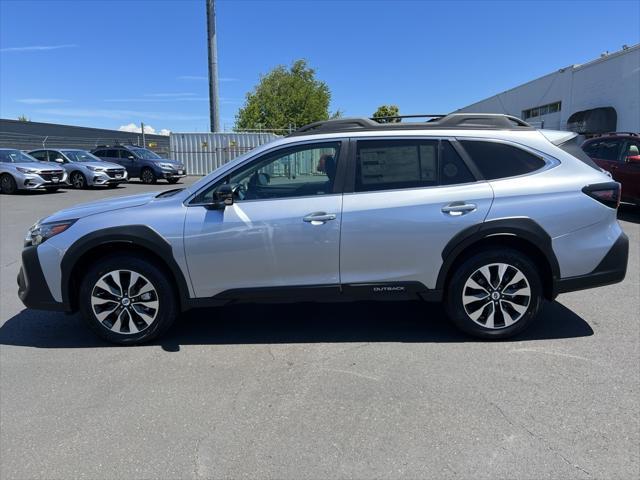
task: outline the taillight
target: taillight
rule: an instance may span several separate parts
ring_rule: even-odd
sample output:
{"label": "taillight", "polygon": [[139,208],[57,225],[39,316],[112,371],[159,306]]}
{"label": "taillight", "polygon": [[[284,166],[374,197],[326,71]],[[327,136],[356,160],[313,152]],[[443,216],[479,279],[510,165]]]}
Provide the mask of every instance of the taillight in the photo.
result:
{"label": "taillight", "polygon": [[620,203],[621,190],[619,182],[607,182],[605,183],[601,183],[585,186],[582,190],[582,192],[594,199],[611,208],[617,209]]}

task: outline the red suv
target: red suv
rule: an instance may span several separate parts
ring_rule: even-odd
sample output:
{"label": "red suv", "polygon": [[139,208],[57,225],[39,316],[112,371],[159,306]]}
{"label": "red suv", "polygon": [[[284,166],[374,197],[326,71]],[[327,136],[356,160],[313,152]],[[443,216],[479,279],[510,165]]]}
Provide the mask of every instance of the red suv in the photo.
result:
{"label": "red suv", "polygon": [[614,180],[622,183],[622,201],[640,205],[640,135],[628,132],[615,132],[586,140],[581,146],[584,152],[590,157],[602,168],[610,172]]}

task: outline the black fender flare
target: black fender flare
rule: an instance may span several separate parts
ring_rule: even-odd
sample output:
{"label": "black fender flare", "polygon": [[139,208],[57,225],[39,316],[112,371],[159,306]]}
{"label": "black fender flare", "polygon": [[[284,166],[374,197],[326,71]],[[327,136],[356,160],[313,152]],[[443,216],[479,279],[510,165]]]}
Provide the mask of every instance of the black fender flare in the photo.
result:
{"label": "black fender flare", "polygon": [[442,258],[443,262],[436,283],[436,289],[443,290],[451,268],[459,255],[474,244],[489,237],[515,237],[526,241],[539,250],[546,259],[550,267],[553,283],[560,278],[560,270],[557,258],[553,250],[551,238],[545,230],[532,219],[525,217],[510,218],[490,220],[478,225],[471,226],[461,231],[450,240],[442,251]]}
{"label": "black fender flare", "polygon": [[179,299],[183,308],[190,296],[187,281],[181,269],[174,258],[172,247],[166,240],[155,231],[146,225],[127,225],[129,226],[110,227],[94,231],[79,238],[66,250],[61,262],[61,290],[63,303],[71,306],[71,286],[72,274],[78,262],[83,256],[94,248],[118,243],[134,245],[145,249],[160,257],[173,276],[178,290]]}

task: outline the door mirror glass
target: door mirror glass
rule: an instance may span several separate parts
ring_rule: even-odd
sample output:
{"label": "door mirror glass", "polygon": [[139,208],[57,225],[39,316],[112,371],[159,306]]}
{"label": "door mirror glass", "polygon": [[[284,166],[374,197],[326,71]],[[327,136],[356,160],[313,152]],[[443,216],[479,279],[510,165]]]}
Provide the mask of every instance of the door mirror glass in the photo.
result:
{"label": "door mirror glass", "polygon": [[242,184],[223,184],[219,186],[216,190],[214,200],[207,208],[214,209],[223,209],[227,206],[230,206],[234,204],[234,198],[241,198]]}

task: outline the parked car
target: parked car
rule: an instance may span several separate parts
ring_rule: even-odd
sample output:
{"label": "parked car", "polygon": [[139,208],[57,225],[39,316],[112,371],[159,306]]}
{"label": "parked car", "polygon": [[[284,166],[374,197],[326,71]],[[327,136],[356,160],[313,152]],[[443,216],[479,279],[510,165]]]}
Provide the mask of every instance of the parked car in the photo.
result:
{"label": "parked car", "polygon": [[152,151],[142,147],[117,145],[117,146],[100,147],[92,151],[93,154],[103,160],[121,165],[127,169],[129,178],[139,178],[143,183],[150,184],[154,184],[159,179],[164,179],[173,184],[177,182],[186,175],[184,165],[173,160],[163,158]]}
{"label": "parked car", "polygon": [[27,307],[80,312],[90,327],[103,338],[123,345],[150,341],[166,331],[181,310],[263,299],[298,300],[365,299],[442,301],[451,320],[464,331],[480,338],[497,339],[517,335],[534,321],[545,299],[552,300],[560,293],[620,282],[625,276],[629,243],[615,217],[621,188],[587,157],[583,161],[567,152],[578,148],[574,132],[539,131],[517,118],[492,114],[451,114],[426,123],[378,123],[368,119],[341,119],[315,123],[235,159],[187,188],[99,201],[63,210],[37,222],[27,234],[19,280],[19,296]]}
{"label": "parked car", "polygon": [[14,193],[18,190],[34,190],[43,189],[53,192],[66,185],[67,177],[65,170],[58,166],[54,166],[40,162],[26,153],[16,149],[12,149],[0,148],[0,192],[10,194]]}
{"label": "parked car", "polygon": [[42,150],[36,150],[29,153],[32,157],[44,162],[55,162],[65,169],[68,175],[69,183],[73,188],[80,189],[90,186],[106,186],[113,188],[126,181],[128,176],[125,168],[120,165],[103,161],[86,151],[78,149],[44,149]]}
{"label": "parked car", "polygon": [[629,132],[615,132],[586,140],[582,145],[583,151],[601,167],[611,173],[612,178],[621,183],[622,187],[621,197],[623,202],[633,203],[640,206],[640,135]]}

